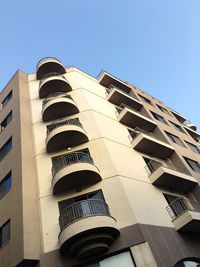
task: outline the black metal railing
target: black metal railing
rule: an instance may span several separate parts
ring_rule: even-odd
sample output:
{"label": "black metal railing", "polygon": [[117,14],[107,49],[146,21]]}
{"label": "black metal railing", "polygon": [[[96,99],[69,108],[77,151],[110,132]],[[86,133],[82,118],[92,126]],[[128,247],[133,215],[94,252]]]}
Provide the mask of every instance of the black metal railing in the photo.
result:
{"label": "black metal railing", "polygon": [[142,112],[140,112],[134,108],[129,106],[130,105],[122,104],[124,103],[120,104],[120,106],[115,106],[116,110],[116,114],[118,115],[122,112],[124,108],[127,108],[135,112],[140,115],[145,116],[140,113]]}
{"label": "black metal railing", "polygon": [[93,160],[89,154],[82,152],[71,152],[73,153],[66,154],[53,159],[52,174],[54,176],[62,169],[70,165],[78,163],[87,163],[94,164]]}
{"label": "black metal railing", "polygon": [[195,201],[191,201],[187,199],[183,198],[177,198],[166,207],[167,210],[172,220],[176,219],[179,216],[185,212],[188,211],[200,212],[200,203]]}
{"label": "black metal railing", "polygon": [[103,215],[110,216],[110,213],[108,205],[102,200],[96,199],[88,199],[73,204],[67,207],[62,211],[60,216],[59,218],[59,222],[61,231],[65,228],[71,223],[82,218],[93,216]]}
{"label": "black metal railing", "polygon": [[75,125],[80,127],[83,128],[82,124],[81,123],[78,118],[73,118],[75,119],[63,120],[50,124],[51,125],[47,125],[47,135],[55,129],[61,126],[68,125]]}
{"label": "black metal railing", "polygon": [[144,167],[149,176],[156,171],[159,167],[163,166],[164,165],[160,162],[158,162],[156,161],[152,160]]}
{"label": "black metal railing", "polygon": [[129,130],[129,138],[131,142],[140,134],[142,133],[154,138],[158,139],[158,140],[163,141],[159,139],[159,138],[155,137],[153,133],[145,131],[146,130],[141,129],[138,127],[137,127],[131,130]]}
{"label": "black metal railing", "polygon": [[51,94],[43,100],[42,108],[44,108],[44,107],[49,101],[60,97],[65,98],[69,98],[67,99],[73,100],[73,97],[72,99],[71,95],[66,94],[62,92],[55,92],[57,93],[53,93]]}
{"label": "black metal railing", "polygon": [[183,168],[170,164],[170,167],[168,164],[167,166],[165,165],[161,162],[155,161],[156,160],[152,160],[144,167],[149,176],[153,173],[160,167],[162,166],[162,167],[172,170],[185,174],[189,175],[187,170]]}
{"label": "black metal railing", "polygon": [[43,58],[37,63],[36,68],[37,70],[39,66],[40,65],[44,62],[49,60],[53,60],[58,62],[59,63],[63,65],[61,61],[54,57],[45,57]]}

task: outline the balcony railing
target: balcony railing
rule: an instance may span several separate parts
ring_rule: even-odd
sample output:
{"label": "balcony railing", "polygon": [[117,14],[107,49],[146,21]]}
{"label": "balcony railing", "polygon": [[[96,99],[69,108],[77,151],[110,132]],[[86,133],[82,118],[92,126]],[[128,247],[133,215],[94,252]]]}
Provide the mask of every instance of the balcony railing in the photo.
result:
{"label": "balcony railing", "polygon": [[69,154],[63,155],[53,160],[52,173],[53,176],[56,176],[54,175],[63,168],[70,165],[78,163],[87,163],[94,164],[93,160],[90,156],[89,154],[82,152],[74,152]]}
{"label": "balcony railing", "polygon": [[176,218],[182,214],[187,211],[200,212],[200,204],[199,202],[191,201],[187,200],[189,199],[181,198],[177,198],[166,207],[167,210],[172,220],[176,219]]}
{"label": "balcony railing", "polygon": [[66,94],[62,92],[55,92],[57,93],[53,93],[51,94],[43,100],[42,108],[44,108],[44,107],[49,101],[60,97],[65,98],[69,98],[67,99],[73,100],[73,97],[72,99],[71,95]]}
{"label": "balcony railing", "polygon": [[59,73],[55,72],[51,72],[49,73],[48,73],[44,75],[43,74],[43,78],[40,80],[39,86],[42,84],[44,80],[50,77],[51,77],[55,76],[56,78],[56,76],[60,78],[60,77],[66,80],[66,82],[67,82],[66,78],[62,75]]}
{"label": "balcony railing", "polygon": [[[124,108],[127,108],[141,115],[142,115],[141,112],[140,112],[132,107],[131,107],[127,105],[122,103],[120,106],[115,106],[116,110],[116,114],[118,115],[122,112]],[[144,114],[143,116],[145,116]]]}
{"label": "balcony railing", "polygon": [[158,140],[163,141],[159,139],[159,138],[155,137],[153,133],[146,131],[137,127],[132,130],[129,130],[129,140],[132,142],[138,135],[142,133],[154,138],[158,139]]}
{"label": "balcony railing", "polygon": [[61,126],[68,125],[75,125],[80,127],[83,128],[83,127],[78,118],[74,118],[74,119],[65,120],[50,124],[51,125],[47,125],[47,135],[55,129]]}
{"label": "balcony railing", "polygon": [[75,221],[85,217],[102,215],[106,216],[110,216],[110,212],[108,206],[103,200],[95,199],[87,199],[89,200],[84,200],[73,204],[63,210],[59,218],[60,227],[61,231],[65,228],[71,223]]}
{"label": "balcony railing", "polygon": [[156,171],[159,167],[163,167],[168,169],[180,172],[184,174],[187,174],[188,176],[188,172],[183,168],[172,166],[174,165],[167,166],[160,162],[153,160],[152,160],[144,167],[149,176]]}
{"label": "balcony railing", "polygon": [[38,66],[40,65],[44,62],[50,60],[56,61],[60,63],[61,65],[62,63],[62,62],[56,58],[54,57],[45,57],[43,58],[37,63],[36,68],[40,67]]}

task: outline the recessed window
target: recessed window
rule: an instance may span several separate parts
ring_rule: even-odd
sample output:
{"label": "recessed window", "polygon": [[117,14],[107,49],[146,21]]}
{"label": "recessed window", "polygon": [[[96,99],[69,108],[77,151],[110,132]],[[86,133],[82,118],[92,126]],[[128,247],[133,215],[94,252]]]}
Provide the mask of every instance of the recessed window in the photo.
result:
{"label": "recessed window", "polygon": [[186,141],[185,141],[192,151],[196,153],[200,154],[200,150],[197,146]]}
{"label": "recessed window", "polygon": [[12,98],[12,91],[9,92],[9,93],[4,99],[1,104],[2,109],[5,107]]}
{"label": "recessed window", "polygon": [[170,114],[168,110],[163,107],[159,105],[156,106],[163,112],[167,114]]}
{"label": "recessed window", "polygon": [[11,186],[11,178],[12,180],[11,176],[11,172],[10,172],[2,179],[4,180],[0,181],[0,199],[10,190]]}
{"label": "recessed window", "polygon": [[200,164],[199,163],[195,161],[184,157],[185,160],[192,170],[200,173]]}
{"label": "recessed window", "polygon": [[9,153],[12,148],[12,138],[13,137],[9,138],[9,140],[4,144],[0,150],[0,161]]}
{"label": "recessed window", "polygon": [[143,96],[139,95],[139,96],[143,102],[145,102],[151,105],[152,105],[152,104],[151,100]]}
{"label": "recessed window", "polygon": [[120,267],[124,266],[129,267],[135,267],[133,260],[129,251],[127,251],[107,258],[103,260],[92,264],[85,265],[82,267],[107,267],[111,266]]}
{"label": "recessed window", "polygon": [[170,133],[166,132],[167,135],[171,141],[177,144],[184,146],[183,142],[180,140],[180,138]]}
{"label": "recessed window", "polygon": [[12,110],[2,122],[1,121],[0,127],[0,131],[3,131],[10,122],[12,119]]}
{"label": "recessed window", "polygon": [[166,123],[165,119],[161,116],[153,112],[151,112],[155,119],[161,122],[166,124]]}
{"label": "recessed window", "polygon": [[3,247],[10,239],[10,220],[8,220],[5,224],[0,227],[0,247]]}
{"label": "recessed window", "polygon": [[184,132],[181,126],[180,126],[175,123],[170,121],[170,122],[175,129],[180,132]]}

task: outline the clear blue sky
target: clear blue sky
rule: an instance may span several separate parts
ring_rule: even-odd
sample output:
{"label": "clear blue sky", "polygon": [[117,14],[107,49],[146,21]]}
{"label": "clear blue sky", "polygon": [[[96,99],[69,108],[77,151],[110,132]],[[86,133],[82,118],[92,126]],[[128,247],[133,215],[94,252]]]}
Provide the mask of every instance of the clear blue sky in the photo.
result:
{"label": "clear blue sky", "polygon": [[16,0],[0,0],[0,35],[1,39],[0,62],[0,89],[2,89],[16,70],[20,69],[28,73],[34,72],[37,61],[46,56],[54,56],[62,60],[65,65],[74,65],[96,77],[102,68],[122,79],[133,83],[145,91],[160,99],[166,104],[183,114],[200,128],[199,104],[200,94],[200,0],[90,0]]}

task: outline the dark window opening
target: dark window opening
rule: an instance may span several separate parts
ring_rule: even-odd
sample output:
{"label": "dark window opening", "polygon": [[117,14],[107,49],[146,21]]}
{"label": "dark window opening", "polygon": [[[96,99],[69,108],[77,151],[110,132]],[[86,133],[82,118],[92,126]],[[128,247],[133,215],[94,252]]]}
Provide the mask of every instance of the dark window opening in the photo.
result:
{"label": "dark window opening", "polygon": [[0,247],[3,247],[10,239],[10,220],[8,220],[4,225],[0,227]]}
{"label": "dark window opening", "polygon": [[155,119],[161,122],[166,124],[166,123],[165,119],[161,116],[153,112],[151,112]]}
{"label": "dark window opening", "polygon": [[12,178],[11,173],[10,171],[3,179],[4,180],[0,181],[0,200],[11,188],[11,182]]}
{"label": "dark window opening", "polygon": [[5,107],[12,98],[12,92],[11,90],[7,96],[6,96],[2,102],[2,109]]}
{"label": "dark window opening", "polygon": [[0,161],[9,153],[12,148],[12,138],[13,137],[9,138],[9,140],[4,144],[0,150]]}
{"label": "dark window opening", "polygon": [[200,164],[199,163],[195,161],[184,157],[185,160],[192,170],[200,173]]}
{"label": "dark window opening", "polygon": [[2,122],[1,121],[0,127],[0,131],[3,131],[10,122],[12,119],[12,110]]}

